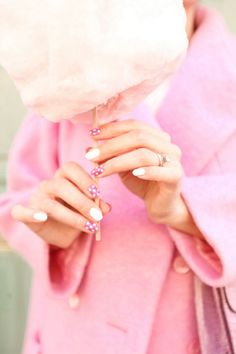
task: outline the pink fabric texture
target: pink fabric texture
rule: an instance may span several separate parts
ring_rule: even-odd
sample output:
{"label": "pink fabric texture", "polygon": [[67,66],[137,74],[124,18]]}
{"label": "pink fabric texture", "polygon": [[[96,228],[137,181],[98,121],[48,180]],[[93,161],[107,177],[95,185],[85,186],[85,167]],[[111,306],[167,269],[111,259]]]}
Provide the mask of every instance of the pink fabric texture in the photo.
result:
{"label": "pink fabric texture", "polygon": [[[90,171],[92,165],[84,158],[85,148],[91,144],[89,133],[90,125],[82,122],[75,125],[68,121],[53,124],[34,114],[29,114],[23,123],[11,148],[8,166],[8,190],[0,199],[0,229],[12,247],[33,267],[34,275],[28,322],[23,354],[98,354],[171,354],[188,354],[198,350],[198,336],[194,308],[193,279],[194,273],[207,284],[217,286],[228,285],[232,295],[236,279],[235,259],[236,255],[236,165],[235,161],[236,141],[236,103],[235,99],[236,81],[236,41],[225,29],[221,19],[216,13],[200,6],[197,15],[197,30],[194,36],[185,61],[172,81],[164,101],[156,114],[152,115],[144,102],[135,108],[129,116],[143,121],[153,126],[160,127],[171,134],[173,142],[179,145],[183,152],[182,160],[185,172],[183,179],[183,195],[192,214],[206,241],[200,242],[194,237],[166,226],[153,223],[148,219],[143,202],[126,190],[118,176],[114,175],[101,180],[102,197],[113,205],[112,213],[102,221],[102,242],[96,242],[92,235],[83,234],[66,250],[52,251],[46,243],[20,223],[12,220],[10,210],[15,203],[27,203],[29,196],[41,180],[51,178],[56,169],[67,161],[74,160]],[[68,300],[75,292],[79,297],[79,306],[73,309],[69,307]],[[229,296],[230,305],[235,308],[235,296]]]}
{"label": "pink fabric texture", "polygon": [[84,120],[91,120],[91,110],[96,106],[102,121],[117,117],[127,113],[139,103],[153,90],[176,70],[184,56],[187,48],[188,42],[185,30],[186,18],[182,0],[138,0],[134,1],[126,0],[70,0],[66,1],[44,0],[34,0],[34,7],[31,0],[0,0],[0,31],[1,35],[0,48],[0,64],[4,66],[14,81],[19,90],[24,103],[38,114],[53,121],[59,121],[63,119]]}

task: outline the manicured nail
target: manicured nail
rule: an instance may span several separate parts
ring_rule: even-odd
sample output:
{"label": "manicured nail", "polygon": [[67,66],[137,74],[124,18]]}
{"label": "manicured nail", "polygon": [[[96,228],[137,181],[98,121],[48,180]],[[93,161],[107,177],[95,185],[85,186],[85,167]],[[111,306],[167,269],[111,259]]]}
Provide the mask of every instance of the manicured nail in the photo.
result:
{"label": "manicured nail", "polygon": [[96,176],[95,177],[103,173],[104,172],[104,168],[103,165],[101,165],[95,168],[90,172],[92,176]]}
{"label": "manicured nail", "polygon": [[89,221],[88,220],[85,224],[85,228],[89,231],[92,232],[96,232],[98,229],[98,227],[96,223],[93,223]]}
{"label": "manicured nail", "polygon": [[99,197],[100,195],[100,191],[97,187],[97,186],[93,184],[89,186],[88,190],[93,198]]}
{"label": "manicured nail", "polygon": [[145,170],[142,168],[136,168],[138,169],[134,169],[132,172],[133,175],[136,176],[141,176],[145,174]]}
{"label": "manicured nail", "polygon": [[103,216],[101,210],[97,208],[91,208],[89,212],[90,216],[96,221],[98,221],[102,220]]}
{"label": "manicured nail", "polygon": [[48,215],[44,212],[35,212],[33,215],[33,217],[35,220],[43,222],[47,220],[48,219]]}
{"label": "manicured nail", "polygon": [[96,148],[93,148],[89,150],[85,155],[85,157],[89,160],[91,160],[99,156],[100,152],[100,149]]}
{"label": "manicured nail", "polygon": [[94,128],[90,130],[89,131],[90,135],[93,136],[99,135],[101,131],[100,128]]}

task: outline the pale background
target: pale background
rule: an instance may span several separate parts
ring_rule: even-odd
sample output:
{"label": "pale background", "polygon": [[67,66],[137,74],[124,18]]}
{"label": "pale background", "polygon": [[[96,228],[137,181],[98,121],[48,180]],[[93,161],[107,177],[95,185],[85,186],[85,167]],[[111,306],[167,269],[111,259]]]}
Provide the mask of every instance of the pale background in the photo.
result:
{"label": "pale background", "polygon": [[[26,319],[28,302],[30,291],[31,272],[29,268],[20,257],[16,255],[8,249],[6,244],[0,240],[0,354],[21,354],[21,350]],[[5,182],[5,169],[8,150],[18,126],[24,116],[26,111],[22,104],[13,84],[0,66],[0,120],[1,124],[0,137],[0,192],[4,190]],[[224,16],[226,20],[230,30],[236,34],[236,0],[205,0],[203,2],[219,9]]]}

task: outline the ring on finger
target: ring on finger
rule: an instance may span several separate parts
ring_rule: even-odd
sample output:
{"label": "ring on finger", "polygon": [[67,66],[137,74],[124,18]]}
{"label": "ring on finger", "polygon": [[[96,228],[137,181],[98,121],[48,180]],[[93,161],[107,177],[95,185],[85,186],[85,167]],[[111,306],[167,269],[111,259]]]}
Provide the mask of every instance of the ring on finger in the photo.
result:
{"label": "ring on finger", "polygon": [[170,157],[168,156],[170,155],[160,153],[156,153],[157,156],[159,161],[159,165],[160,167],[164,167],[164,165],[166,162],[170,162],[172,161]]}

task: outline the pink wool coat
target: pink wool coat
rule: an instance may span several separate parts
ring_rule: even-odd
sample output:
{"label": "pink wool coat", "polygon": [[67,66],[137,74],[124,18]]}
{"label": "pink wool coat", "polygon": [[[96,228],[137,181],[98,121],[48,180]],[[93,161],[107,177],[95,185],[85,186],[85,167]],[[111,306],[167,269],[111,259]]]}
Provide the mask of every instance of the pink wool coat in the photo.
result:
{"label": "pink wool coat", "polygon": [[10,210],[17,203],[26,203],[41,180],[51,178],[58,167],[70,160],[76,161],[89,171],[93,165],[84,157],[86,147],[90,146],[89,125],[82,123],[75,125],[67,121],[51,123],[34,114],[28,114],[20,129],[12,146],[8,166],[8,191],[0,198],[0,228],[10,245],[25,258],[32,267],[34,272],[29,315],[23,354],[191,354],[200,352],[194,302],[193,280],[195,274],[204,283],[213,286],[227,286],[227,305],[232,313],[232,322],[236,320],[233,310],[236,306],[235,286],[236,280],[236,107],[235,93],[236,89],[236,42],[224,28],[222,21],[215,13],[200,7],[197,14],[197,29],[190,46],[187,58],[170,85],[167,96],[156,113],[152,114],[145,102],[138,106],[129,116],[139,119],[168,132],[183,151],[182,161],[185,172],[182,185],[183,196],[199,228],[206,240],[199,242],[197,238],[149,220],[143,202],[126,190],[117,175],[101,179],[102,197],[113,205],[112,212],[102,220],[102,242],[96,242],[92,234],[83,234],[66,250],[52,251],[46,243],[22,224],[11,219]]}

